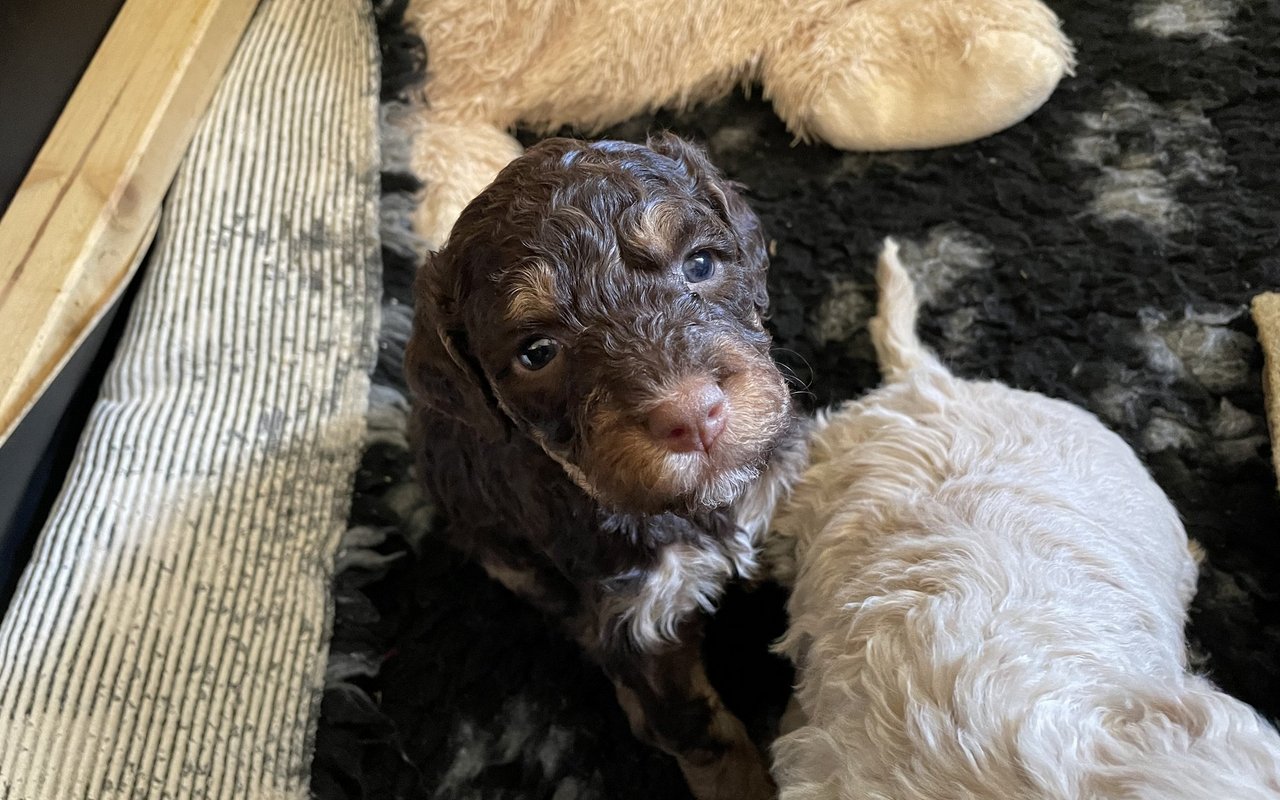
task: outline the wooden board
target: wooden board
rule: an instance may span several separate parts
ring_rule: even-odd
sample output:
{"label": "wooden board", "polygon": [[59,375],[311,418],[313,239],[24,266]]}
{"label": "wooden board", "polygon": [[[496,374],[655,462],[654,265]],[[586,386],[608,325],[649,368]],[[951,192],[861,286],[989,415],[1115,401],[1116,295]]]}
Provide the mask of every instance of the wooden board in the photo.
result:
{"label": "wooden board", "polygon": [[178,164],[253,13],[258,0],[127,0],[0,222],[0,428],[1,444],[122,288],[154,232],[153,222]]}
{"label": "wooden board", "polygon": [[1273,461],[1280,487],[1280,293],[1268,293],[1255,296],[1252,302],[1252,312],[1258,331],[1258,336],[1264,351],[1263,381],[1269,430],[1271,435]]}

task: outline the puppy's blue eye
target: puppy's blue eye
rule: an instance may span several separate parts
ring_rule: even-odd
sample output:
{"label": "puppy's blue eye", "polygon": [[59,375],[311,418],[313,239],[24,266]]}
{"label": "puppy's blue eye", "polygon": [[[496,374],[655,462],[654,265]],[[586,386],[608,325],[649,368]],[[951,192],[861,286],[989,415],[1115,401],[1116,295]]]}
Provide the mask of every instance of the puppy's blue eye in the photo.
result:
{"label": "puppy's blue eye", "polygon": [[685,261],[683,267],[683,274],[688,283],[697,283],[705,281],[715,274],[716,264],[712,254],[706,251],[698,251],[691,254]]}
{"label": "puppy's blue eye", "polygon": [[523,344],[517,355],[517,361],[521,366],[530,371],[536,371],[542,369],[554,359],[559,351],[559,344],[550,338],[544,337],[536,337]]}

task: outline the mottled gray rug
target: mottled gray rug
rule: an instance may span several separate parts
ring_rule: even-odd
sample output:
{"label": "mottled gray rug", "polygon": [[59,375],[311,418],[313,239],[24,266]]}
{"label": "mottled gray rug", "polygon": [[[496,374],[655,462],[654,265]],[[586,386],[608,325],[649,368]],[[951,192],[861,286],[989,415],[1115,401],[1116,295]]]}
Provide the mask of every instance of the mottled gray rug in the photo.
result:
{"label": "mottled gray rug", "polygon": [[[632,140],[662,126],[706,142],[719,166],[745,184],[773,242],[773,318],[779,358],[798,375],[797,392],[810,407],[856,396],[878,380],[864,326],[873,304],[871,265],[880,239],[890,233],[907,241],[905,256],[926,276],[923,333],[960,375],[993,378],[1069,400],[1095,412],[1136,447],[1209,554],[1189,628],[1206,670],[1228,690],[1273,716],[1280,712],[1280,515],[1262,411],[1260,355],[1245,304],[1255,292],[1280,286],[1280,4],[1275,0],[1060,0],[1052,3],[1079,49],[1079,70],[1030,121],[978,143],[937,151],[863,155],[793,144],[765,102],[739,96],[689,114],[633,120],[610,134]],[[432,538],[429,506],[409,482],[399,359],[408,325],[410,252],[402,231],[414,184],[391,160],[384,176],[386,289],[377,436],[365,455],[353,515],[352,547],[339,583],[336,637],[312,783],[320,797],[645,798],[686,796],[674,765],[632,740],[607,684],[543,621]],[[765,739],[790,676],[763,648],[782,623],[778,592],[731,597],[707,644],[715,678],[732,704]],[[412,81],[415,43],[397,27],[395,6],[381,18],[386,99],[393,100]]]}

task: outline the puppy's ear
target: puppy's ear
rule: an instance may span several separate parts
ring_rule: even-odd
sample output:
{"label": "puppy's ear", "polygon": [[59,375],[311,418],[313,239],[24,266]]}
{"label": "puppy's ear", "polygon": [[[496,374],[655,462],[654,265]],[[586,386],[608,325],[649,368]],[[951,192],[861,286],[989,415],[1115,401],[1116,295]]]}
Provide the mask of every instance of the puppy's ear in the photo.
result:
{"label": "puppy's ear", "polygon": [[767,288],[765,275],[768,265],[767,247],[759,218],[741,196],[742,185],[724,178],[709,160],[702,148],[669,132],[649,137],[648,146],[656,152],[678,162],[691,181],[696,194],[716,208],[735,233],[738,241],[739,255],[752,283],[753,300],[762,315],[768,304]]}
{"label": "puppy's ear", "polygon": [[486,441],[499,441],[507,435],[507,421],[499,410],[486,377],[470,351],[460,313],[456,270],[450,257],[442,254],[432,254],[419,270],[415,283],[415,308],[413,330],[405,352],[405,371],[407,383],[416,398],[434,411],[459,421],[473,429]]}

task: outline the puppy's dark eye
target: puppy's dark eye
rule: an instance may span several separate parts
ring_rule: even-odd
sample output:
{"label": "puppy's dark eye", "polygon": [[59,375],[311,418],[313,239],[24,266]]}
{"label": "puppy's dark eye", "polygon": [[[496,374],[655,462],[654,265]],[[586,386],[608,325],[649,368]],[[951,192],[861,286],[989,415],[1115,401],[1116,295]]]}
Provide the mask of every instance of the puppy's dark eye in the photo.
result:
{"label": "puppy's dark eye", "polygon": [[710,278],[715,274],[716,263],[712,254],[707,251],[703,250],[694,252],[686,258],[683,267],[683,274],[688,283],[700,283]]}
{"label": "puppy's dark eye", "polygon": [[547,337],[535,337],[522,345],[517,355],[517,360],[520,366],[529,371],[537,371],[548,365],[557,355],[559,351],[559,343]]}

